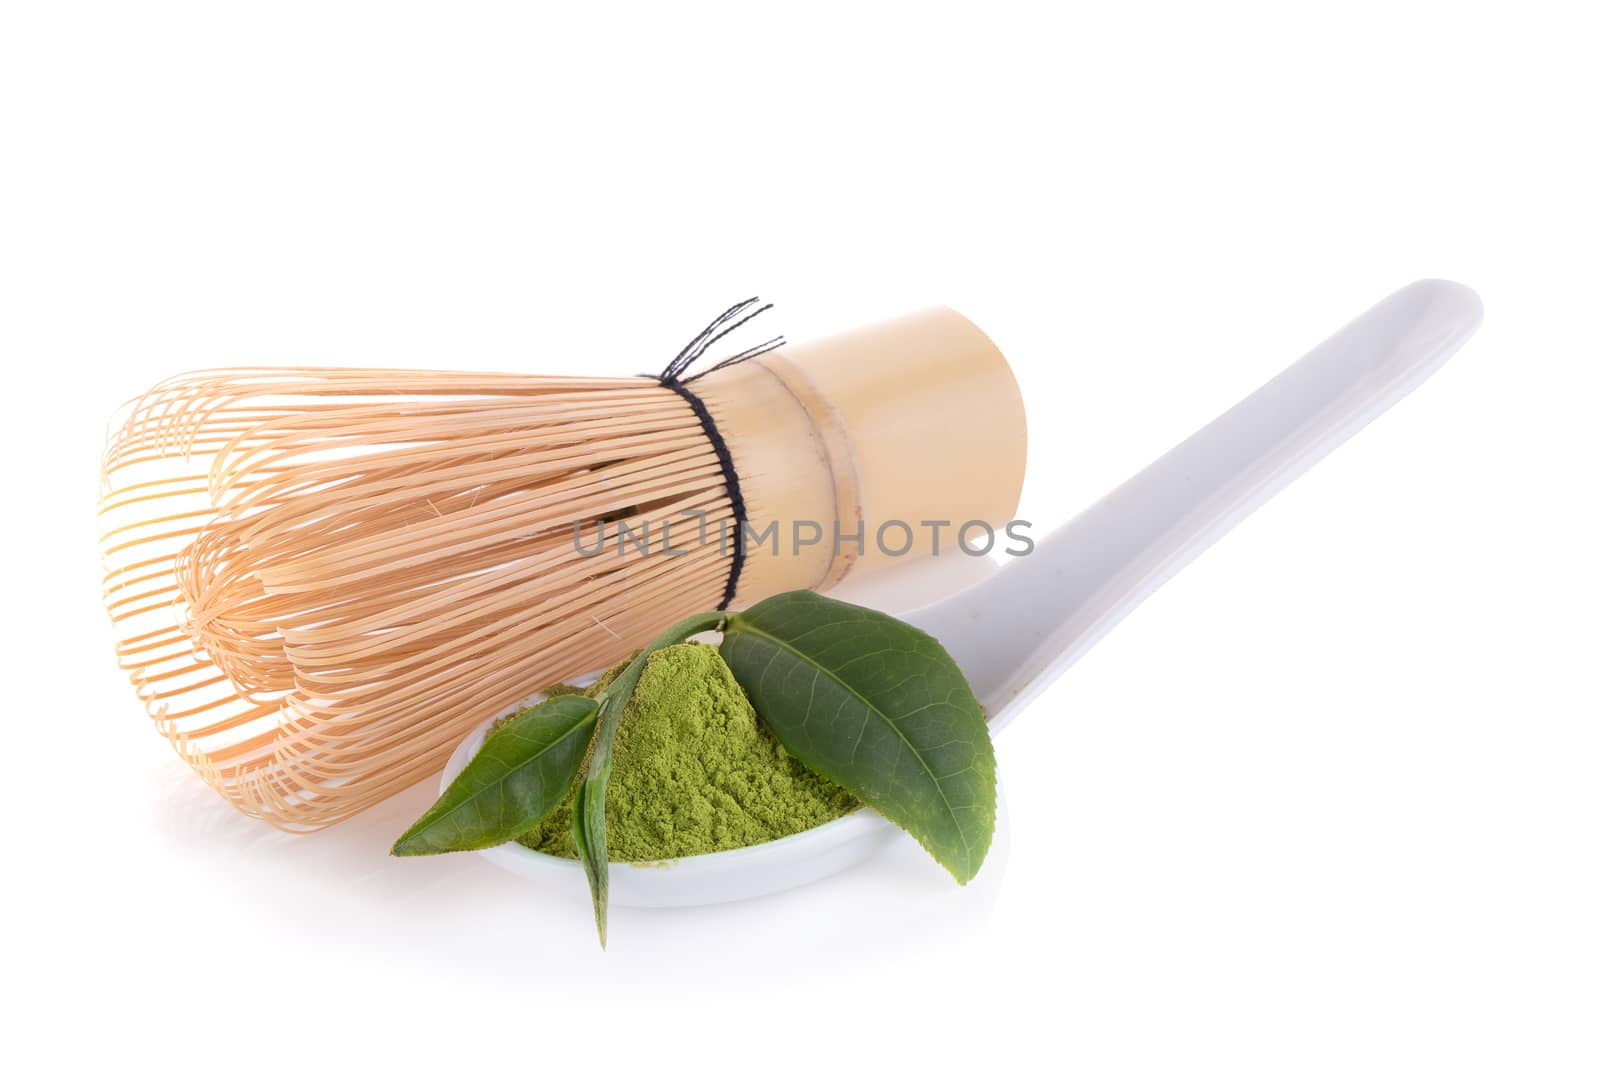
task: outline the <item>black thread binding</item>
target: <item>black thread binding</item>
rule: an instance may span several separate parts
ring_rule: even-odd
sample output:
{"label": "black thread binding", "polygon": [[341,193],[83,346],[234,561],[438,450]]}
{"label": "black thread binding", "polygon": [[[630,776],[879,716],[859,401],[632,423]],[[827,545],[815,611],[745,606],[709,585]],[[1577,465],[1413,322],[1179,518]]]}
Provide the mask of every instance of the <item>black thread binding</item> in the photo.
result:
{"label": "black thread binding", "polygon": [[747,510],[740,483],[727,443],[702,399],[686,385],[716,371],[748,360],[776,349],[786,343],[781,335],[731,356],[696,374],[684,378],[684,373],[719,340],[772,307],[771,303],[749,310],[759,299],[751,298],[734,305],[717,317],[682,349],[656,377],[659,382],[683,398],[697,416],[718,460],[732,511],[735,527],[731,565],[723,595],[716,611],[725,611],[735,597],[744,562],[744,544],[743,531],[747,518]]}

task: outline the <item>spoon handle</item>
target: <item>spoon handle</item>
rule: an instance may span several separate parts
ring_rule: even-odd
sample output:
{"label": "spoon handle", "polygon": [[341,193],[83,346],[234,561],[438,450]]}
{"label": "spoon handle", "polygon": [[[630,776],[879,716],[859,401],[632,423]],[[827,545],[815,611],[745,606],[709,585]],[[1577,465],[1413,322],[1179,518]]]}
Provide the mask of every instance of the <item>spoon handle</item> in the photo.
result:
{"label": "spoon handle", "polygon": [[1425,380],[1469,338],[1482,320],[1481,304],[1473,290],[1449,281],[1424,279],[1392,294],[1060,529],[1041,539],[1030,555],[1013,560],[980,585],[907,616],[906,620],[938,637],[960,665],[997,730],[1155,590],[1267,500]]}

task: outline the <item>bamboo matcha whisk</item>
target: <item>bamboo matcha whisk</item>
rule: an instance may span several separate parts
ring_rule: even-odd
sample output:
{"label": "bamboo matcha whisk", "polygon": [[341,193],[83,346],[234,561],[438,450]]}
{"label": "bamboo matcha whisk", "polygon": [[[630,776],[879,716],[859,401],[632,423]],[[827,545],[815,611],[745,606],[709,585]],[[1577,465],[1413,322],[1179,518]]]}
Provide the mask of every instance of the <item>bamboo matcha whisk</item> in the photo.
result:
{"label": "bamboo matcha whisk", "polygon": [[[549,684],[619,660],[680,616],[793,588],[827,588],[846,574],[893,560],[874,543],[880,523],[1007,521],[1019,495],[1026,445],[1021,399],[1003,357],[977,328],[949,309],[930,310],[805,345],[760,344],[697,376],[685,374],[711,344],[764,309],[746,300],[715,320],[657,377],[607,378],[367,369],[244,368],[180,374],[133,402],[106,444],[101,505],[106,603],[116,631],[118,656],[151,716],[179,753],[237,808],[291,831],[336,823],[436,771],[461,737],[484,718]],[[777,521],[777,538],[748,543],[732,531],[741,520],[758,533]],[[796,545],[793,529],[815,523],[818,543]]]}

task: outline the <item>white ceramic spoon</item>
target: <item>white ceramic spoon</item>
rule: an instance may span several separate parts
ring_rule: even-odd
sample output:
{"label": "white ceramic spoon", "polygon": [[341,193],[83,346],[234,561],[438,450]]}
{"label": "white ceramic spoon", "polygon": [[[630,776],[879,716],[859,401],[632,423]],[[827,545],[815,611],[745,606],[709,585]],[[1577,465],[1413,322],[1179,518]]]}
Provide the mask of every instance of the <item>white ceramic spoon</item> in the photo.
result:
{"label": "white ceramic spoon", "polygon": [[[997,732],[1150,594],[1255,509],[1422,382],[1467,340],[1481,321],[1481,304],[1471,289],[1445,280],[1419,281],[1389,296],[1211,423],[990,578],[955,596],[902,616],[940,640],[962,668]],[[610,902],[622,906],[702,905],[758,896],[814,881],[859,862],[901,831],[865,809],[803,833],[760,845],[645,866],[611,864]],[[504,869],[587,895],[587,883],[576,861],[550,857],[511,843],[479,853]],[[444,769],[441,791],[480,746],[487,725],[515,708],[493,716],[463,741]]]}

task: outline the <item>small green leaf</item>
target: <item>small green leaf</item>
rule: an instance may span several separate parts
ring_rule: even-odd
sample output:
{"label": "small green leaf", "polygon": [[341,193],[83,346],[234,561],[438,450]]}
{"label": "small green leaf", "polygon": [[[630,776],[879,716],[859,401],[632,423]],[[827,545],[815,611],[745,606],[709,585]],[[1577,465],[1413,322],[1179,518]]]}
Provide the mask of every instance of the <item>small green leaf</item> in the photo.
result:
{"label": "small green leaf", "polygon": [[612,745],[622,714],[631,698],[650,655],[661,648],[680,643],[695,634],[720,627],[729,616],[721,612],[710,612],[691,616],[670,628],[636,656],[602,693],[597,728],[586,777],[573,800],[572,824],[575,847],[589,881],[599,939],[602,947],[606,944],[609,876],[605,820],[605,791],[612,765]]}
{"label": "small green leaf", "polygon": [[565,797],[582,763],[595,727],[599,702],[577,693],[553,697],[509,719],[487,737],[482,747],[431,808],[393,845],[392,854],[399,856],[427,855],[496,846],[529,831]]}
{"label": "small green leaf", "polygon": [[590,888],[596,926],[601,948],[606,947],[609,873],[604,823],[604,795],[610,769],[610,753],[608,744],[601,775],[587,777],[580,786],[574,798],[572,814],[572,828],[575,851],[585,871]]}
{"label": "small green leaf", "polygon": [[835,782],[912,834],[962,884],[977,874],[992,840],[996,805],[995,758],[983,712],[957,665],[933,637],[890,616],[804,591],[776,595],[729,619],[720,652],[759,713],[788,751],[813,771]]}

